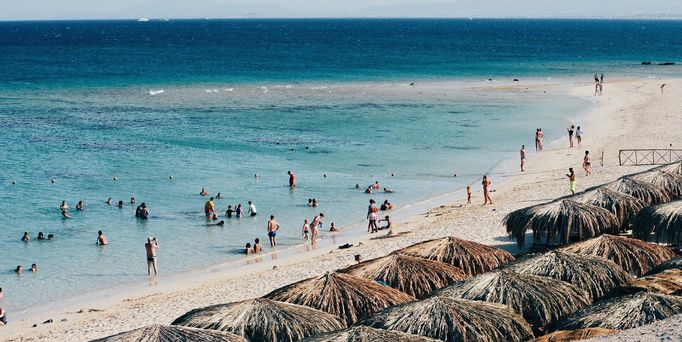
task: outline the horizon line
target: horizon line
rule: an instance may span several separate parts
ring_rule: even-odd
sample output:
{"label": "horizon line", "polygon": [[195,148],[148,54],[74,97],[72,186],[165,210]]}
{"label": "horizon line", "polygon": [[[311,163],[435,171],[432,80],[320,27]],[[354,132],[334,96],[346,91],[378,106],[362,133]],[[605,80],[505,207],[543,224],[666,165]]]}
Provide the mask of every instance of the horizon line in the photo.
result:
{"label": "horizon line", "polygon": [[659,16],[594,16],[590,17],[586,16],[512,16],[496,17],[476,16],[446,17],[428,16],[412,17],[406,16],[364,17],[360,16],[318,17],[313,16],[309,17],[265,16],[260,17],[256,16],[212,17],[133,17],[109,18],[69,18],[47,19],[0,19],[0,22],[49,22],[72,21],[138,21],[143,18],[152,21],[191,20],[380,20],[384,19],[403,20],[602,20],[607,21],[614,20],[641,20],[664,21],[682,21],[682,15]]}

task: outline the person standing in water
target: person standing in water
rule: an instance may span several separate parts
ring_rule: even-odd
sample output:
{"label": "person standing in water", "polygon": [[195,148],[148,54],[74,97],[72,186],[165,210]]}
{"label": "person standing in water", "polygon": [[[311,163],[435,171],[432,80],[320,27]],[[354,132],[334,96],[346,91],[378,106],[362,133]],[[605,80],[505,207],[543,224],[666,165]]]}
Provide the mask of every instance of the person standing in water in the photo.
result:
{"label": "person standing in water", "polygon": [[101,230],[99,231],[98,232],[98,237],[96,243],[96,245],[108,245],[108,241],[107,239]]}
{"label": "person standing in water", "polygon": [[275,247],[277,244],[276,239],[276,235],[277,231],[280,227],[278,223],[275,219],[274,215],[271,215],[269,220],[267,224],[267,227],[268,235],[271,247]]}
{"label": "person standing in water", "polygon": [[585,154],[583,162],[583,169],[585,170],[586,174],[586,176],[589,176],[591,173],[591,160],[589,156],[589,151],[585,151]]}
{"label": "person standing in water", "polygon": [[575,133],[578,145],[578,147],[582,147],[582,140],[583,132],[580,126],[577,126]]}
{"label": "person standing in water", "polygon": [[302,228],[302,235],[306,243],[309,240],[310,226],[308,219],[305,219]]}
{"label": "person standing in water", "polygon": [[211,217],[212,219],[214,212],[215,214],[215,208],[214,199],[213,197],[209,197],[211,198],[205,203],[205,207],[204,209],[206,217],[210,219]]}
{"label": "person standing in water", "polygon": [[576,188],[577,188],[576,177],[575,173],[573,169],[574,168],[569,168],[569,174],[566,174],[566,175],[569,180],[569,184],[570,190],[572,194],[575,194]]}
{"label": "person standing in water", "polygon": [[541,128],[537,128],[535,136],[536,151],[540,151],[543,150],[543,144],[542,142],[544,135]]}
{"label": "person standing in water", "polygon": [[572,125],[566,130],[568,131],[569,143],[569,147],[572,148],[574,147],[573,136],[575,131],[575,127],[576,126]]}
{"label": "person standing in water", "polygon": [[151,274],[152,267],[156,276],[158,274],[157,269],[157,259],[156,250],[160,247],[156,239],[152,237],[148,237],[147,242],[145,245],[146,253],[147,257],[148,273],[150,276]]}
{"label": "person standing in water", "polygon": [[524,172],[525,170],[524,168],[526,160],[526,152],[525,145],[522,145],[522,147],[520,151],[520,164],[521,172]]}
{"label": "person standing in water", "polygon": [[491,182],[487,176],[488,175],[484,175],[482,180],[482,184],[484,196],[484,203],[483,205],[489,204],[493,204],[492,199],[491,199],[489,194]]}
{"label": "person standing in water", "polygon": [[368,232],[373,233],[378,231],[377,221],[378,217],[378,209],[376,206],[376,202],[372,199],[370,199],[369,202],[367,217],[368,219]]}
{"label": "person standing in water", "polygon": [[324,214],[320,213],[319,215],[315,216],[312,222],[311,227],[312,235],[311,240],[311,244],[316,244],[317,240],[317,235],[318,237],[320,227],[322,223],[322,219],[324,218]]}
{"label": "person standing in water", "polygon": [[296,178],[295,174],[291,171],[288,171],[287,173],[289,176],[289,187],[291,188],[295,188],[296,186]]}
{"label": "person standing in water", "polygon": [[257,211],[256,206],[251,202],[253,201],[248,201],[248,205],[249,215],[252,217],[257,215]]}

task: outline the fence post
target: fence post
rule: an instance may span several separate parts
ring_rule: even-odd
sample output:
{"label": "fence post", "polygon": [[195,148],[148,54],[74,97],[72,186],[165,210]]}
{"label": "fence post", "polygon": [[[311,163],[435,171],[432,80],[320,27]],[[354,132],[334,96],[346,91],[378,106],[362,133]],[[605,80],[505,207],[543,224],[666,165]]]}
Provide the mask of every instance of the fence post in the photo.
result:
{"label": "fence post", "polygon": [[619,162],[619,166],[622,166],[622,150],[619,150],[618,156]]}
{"label": "fence post", "polygon": [[601,165],[603,168],[604,164],[604,151],[602,151],[601,154]]}

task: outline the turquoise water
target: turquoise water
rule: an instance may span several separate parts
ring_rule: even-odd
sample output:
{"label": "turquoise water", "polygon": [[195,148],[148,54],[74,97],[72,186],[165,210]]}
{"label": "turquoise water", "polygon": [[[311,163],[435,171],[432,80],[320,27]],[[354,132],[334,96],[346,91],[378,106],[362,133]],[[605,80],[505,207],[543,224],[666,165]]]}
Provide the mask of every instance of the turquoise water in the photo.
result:
{"label": "turquoise water", "polygon": [[[663,50],[673,35],[625,40],[619,34],[639,32],[644,24],[650,33],[680,30],[680,23],[500,21],[183,21],[167,26],[120,22],[0,23],[0,149],[1,257],[0,285],[7,295],[3,305],[11,314],[38,304],[147,278],[143,244],[147,236],[158,236],[161,273],[169,274],[239,258],[238,250],[258,236],[266,246],[266,220],[273,213],[282,225],[278,238],[281,248],[301,243],[300,228],[303,220],[324,211],[327,227],[332,221],[342,228],[364,221],[367,200],[388,200],[399,207],[477,182],[481,175],[504,158],[515,157],[521,144],[532,145],[534,129],[542,126],[550,140],[562,134],[568,122],[590,106],[588,102],[565,95],[569,86],[490,91],[482,87],[512,84],[511,75],[538,83],[547,76],[589,80],[598,66],[623,75],[653,75],[678,72],[678,67],[641,69],[640,59],[669,60],[680,46]],[[225,197],[215,202],[220,213],[230,204],[254,202],[260,211],[256,218],[228,219],[222,228],[204,219],[201,187]],[[602,29],[612,51],[582,46],[574,32],[587,34],[591,25]],[[152,215],[148,221],[137,220],[128,201],[132,196],[148,205]],[[376,180],[396,193],[367,195],[353,186],[365,187]],[[17,275],[10,271],[19,264],[27,268],[37,262],[40,272]],[[71,206],[72,219],[61,219],[58,208],[63,199]],[[287,169],[298,175],[298,188],[292,192],[287,186]],[[94,246],[98,230],[103,230],[111,245]],[[38,231],[57,235],[54,241],[35,241]],[[103,203],[108,198],[127,202],[123,210]],[[306,207],[307,198],[315,198],[322,204],[317,208]],[[88,205],[82,213],[73,210],[80,199]],[[23,231],[31,232],[31,242],[19,241]],[[528,34],[541,31],[540,38]]]}

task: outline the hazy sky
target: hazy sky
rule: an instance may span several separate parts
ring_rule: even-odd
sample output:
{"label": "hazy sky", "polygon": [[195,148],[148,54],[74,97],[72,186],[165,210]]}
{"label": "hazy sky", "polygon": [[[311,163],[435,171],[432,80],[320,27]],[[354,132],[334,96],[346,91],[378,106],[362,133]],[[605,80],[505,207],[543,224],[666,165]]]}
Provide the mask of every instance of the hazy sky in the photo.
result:
{"label": "hazy sky", "polygon": [[132,18],[205,18],[312,17],[649,17],[653,18],[682,17],[682,1],[678,0],[244,0],[240,1],[236,0],[0,0],[0,20]]}

